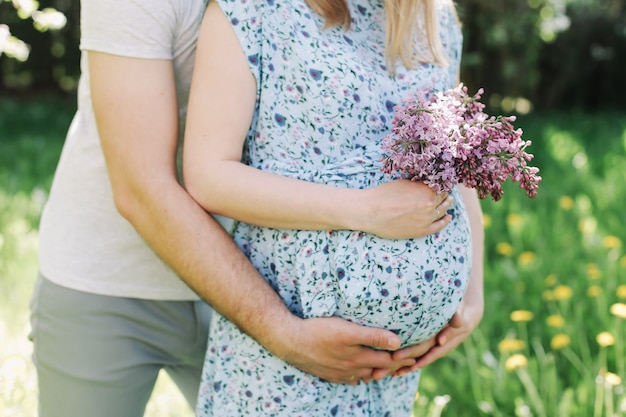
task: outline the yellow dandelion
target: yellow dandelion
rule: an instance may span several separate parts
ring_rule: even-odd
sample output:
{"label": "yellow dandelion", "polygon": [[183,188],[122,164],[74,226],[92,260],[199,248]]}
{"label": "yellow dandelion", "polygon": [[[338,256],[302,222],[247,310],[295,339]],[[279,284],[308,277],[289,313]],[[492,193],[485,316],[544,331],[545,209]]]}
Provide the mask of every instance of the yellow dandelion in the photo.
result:
{"label": "yellow dandelion", "polygon": [[521,368],[526,367],[528,362],[526,357],[524,355],[520,354],[514,354],[507,359],[505,363],[505,368],[509,371],[513,371],[519,368]]}
{"label": "yellow dandelion", "polygon": [[573,292],[572,288],[566,285],[559,285],[553,290],[554,299],[559,300],[566,300],[571,298],[573,294]]}
{"label": "yellow dandelion", "polygon": [[483,214],[483,226],[484,228],[488,228],[491,226],[492,222],[492,220],[490,216],[486,214]]}
{"label": "yellow dandelion", "polygon": [[596,338],[597,343],[602,347],[606,347],[614,345],[615,341],[615,339],[613,335],[609,332],[605,331],[598,334]]}
{"label": "yellow dandelion", "polygon": [[623,319],[626,319],[626,304],[622,303],[616,303],[611,306],[610,310],[611,314]]}
{"label": "yellow dandelion", "polygon": [[603,247],[610,249],[617,248],[621,246],[621,242],[619,238],[611,235],[609,236],[604,237],[602,243]]}
{"label": "yellow dandelion", "polygon": [[546,301],[551,301],[555,299],[553,291],[549,290],[545,290],[542,295],[543,300]]}
{"label": "yellow dandelion", "polygon": [[621,384],[621,379],[619,375],[609,372],[605,372],[604,377],[605,382],[609,385],[613,386],[617,386]]}
{"label": "yellow dandelion", "polygon": [[498,344],[498,348],[499,352],[504,353],[508,353],[517,351],[521,350],[525,347],[525,343],[522,340],[513,338],[505,338]]}
{"label": "yellow dandelion", "polygon": [[570,337],[565,334],[561,333],[554,336],[551,341],[551,345],[552,349],[557,350],[563,349],[564,348],[570,345]]}
{"label": "yellow dandelion", "polygon": [[513,213],[508,215],[506,221],[509,226],[513,227],[517,227],[521,225],[523,220],[522,216],[518,214]]}
{"label": "yellow dandelion", "polygon": [[600,286],[596,285],[591,285],[587,290],[587,295],[592,298],[595,298],[602,294],[602,289]]}
{"label": "yellow dandelion", "polygon": [[497,244],[496,248],[496,252],[500,254],[501,255],[509,257],[513,254],[513,248],[509,243],[503,242],[501,242]]}
{"label": "yellow dandelion", "polygon": [[532,320],[534,316],[532,312],[531,311],[523,310],[517,310],[510,313],[510,319],[515,322],[527,322]]}
{"label": "yellow dandelion", "polygon": [[554,314],[556,315],[551,315],[547,317],[546,322],[548,326],[556,328],[560,328],[564,326],[565,324],[565,320],[562,315]]}
{"label": "yellow dandelion", "polygon": [[545,280],[545,285],[549,287],[551,287],[555,285],[558,281],[558,279],[556,275],[555,274],[551,274],[547,276]]}
{"label": "yellow dandelion", "polygon": [[622,256],[622,258],[620,258],[620,265],[622,268],[626,268],[626,255]]}
{"label": "yellow dandelion", "polygon": [[601,278],[602,274],[601,270],[600,269],[597,264],[593,263],[589,263],[586,267],[587,277],[591,280],[597,280]]}
{"label": "yellow dandelion", "polygon": [[572,198],[568,196],[562,196],[559,201],[559,204],[562,209],[567,211],[571,210],[574,204],[574,202]]}
{"label": "yellow dandelion", "polygon": [[518,261],[521,266],[526,266],[534,262],[534,261],[536,257],[535,253],[528,251],[524,251],[526,252],[522,252],[519,256]]}
{"label": "yellow dandelion", "polygon": [[626,298],[626,285],[621,285],[617,287],[616,292],[617,296],[620,298]]}

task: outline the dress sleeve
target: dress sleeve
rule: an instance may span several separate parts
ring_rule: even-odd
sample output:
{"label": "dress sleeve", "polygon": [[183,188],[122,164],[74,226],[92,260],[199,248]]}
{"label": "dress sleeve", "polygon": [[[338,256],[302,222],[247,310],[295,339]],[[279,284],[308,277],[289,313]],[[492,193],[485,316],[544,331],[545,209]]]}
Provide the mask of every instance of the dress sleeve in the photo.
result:
{"label": "dress sleeve", "polygon": [[219,5],[230,22],[240,42],[242,49],[247,59],[249,67],[257,82],[257,90],[261,84],[262,67],[263,31],[262,32],[263,15],[265,11],[265,3],[273,3],[273,0],[216,0]]}

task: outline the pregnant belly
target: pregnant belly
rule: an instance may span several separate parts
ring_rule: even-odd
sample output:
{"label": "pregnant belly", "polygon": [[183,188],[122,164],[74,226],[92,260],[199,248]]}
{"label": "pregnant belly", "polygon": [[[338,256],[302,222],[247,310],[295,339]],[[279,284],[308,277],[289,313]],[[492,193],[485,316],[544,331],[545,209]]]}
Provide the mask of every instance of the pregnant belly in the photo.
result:
{"label": "pregnant belly", "polygon": [[466,218],[458,216],[454,212],[455,218],[444,231],[421,239],[399,240],[385,240],[369,234],[344,231],[336,232],[332,254],[330,259],[334,276],[336,308],[334,314],[364,325],[392,330],[400,336],[404,345],[410,345],[426,339],[437,333],[450,319],[457,310],[466,290],[471,264],[471,242]]}
{"label": "pregnant belly", "polygon": [[[400,336],[404,345],[414,344],[435,334],[446,324],[457,310],[466,290],[471,268],[471,240],[468,217],[460,193],[455,188],[451,193],[456,200],[450,212],[454,218],[441,232],[423,238],[404,240],[389,240],[358,231],[300,231],[272,229],[240,224],[235,232],[235,239],[269,283],[273,286],[291,310],[301,317],[339,316],[360,324],[392,330]],[[356,188],[369,188],[392,179],[380,170],[380,146],[374,146],[369,150],[362,148],[356,149],[354,155],[347,155],[335,164],[312,170],[289,166],[275,160],[265,160],[258,168],[302,180],[341,187]]]}
{"label": "pregnant belly", "polygon": [[235,239],[260,272],[275,289],[293,312],[302,317],[339,316],[359,324],[391,330],[400,336],[404,345],[414,344],[435,335],[450,319],[457,310],[466,290],[471,266],[471,242],[468,218],[459,195],[455,195],[456,203],[449,212],[454,218],[441,232],[420,239],[397,240],[384,239],[363,232],[349,231],[333,231],[329,232],[280,230],[240,224],[235,232]]}
{"label": "pregnant belly", "polygon": [[456,235],[448,231],[421,239],[409,240],[382,240],[372,235],[346,232],[339,232],[336,239],[338,243],[331,259],[335,273],[336,310],[334,314],[367,326],[386,328],[398,334],[405,345],[413,344],[431,337],[445,325],[456,311],[464,295],[469,277],[470,259],[468,235]]}

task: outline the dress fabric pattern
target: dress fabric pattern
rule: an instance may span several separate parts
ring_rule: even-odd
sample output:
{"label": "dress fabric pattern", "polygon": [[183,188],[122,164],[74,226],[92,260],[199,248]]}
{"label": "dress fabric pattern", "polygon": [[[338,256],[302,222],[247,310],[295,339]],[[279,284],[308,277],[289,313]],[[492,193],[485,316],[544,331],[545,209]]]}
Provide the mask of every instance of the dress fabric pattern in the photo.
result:
{"label": "dress fabric pattern", "polygon": [[[440,1],[439,35],[450,62],[448,68],[427,64],[410,71],[399,65],[394,79],[387,71],[384,54],[384,9],[381,0],[347,0],[353,17],[350,29],[337,28],[323,29],[324,21],[301,0],[217,0],[234,28],[257,82],[257,109],[246,143],[245,161],[255,168],[294,178],[341,187],[370,188],[393,179],[381,171],[381,140],[390,131],[394,105],[411,92],[435,92],[455,86],[461,50],[461,32],[447,1]],[[452,190],[456,201],[449,212],[454,219],[443,231],[420,239],[387,240],[363,232],[343,230],[333,231],[281,230],[238,223],[234,231],[234,239],[295,315],[306,318],[336,315],[360,324],[391,329],[401,337],[405,346],[427,339],[437,333],[456,312],[468,283],[471,260],[471,239],[466,210],[458,190]],[[197,416],[352,416],[400,417],[410,415],[420,373],[353,386],[325,382],[280,360],[224,318],[214,314],[197,411]]]}

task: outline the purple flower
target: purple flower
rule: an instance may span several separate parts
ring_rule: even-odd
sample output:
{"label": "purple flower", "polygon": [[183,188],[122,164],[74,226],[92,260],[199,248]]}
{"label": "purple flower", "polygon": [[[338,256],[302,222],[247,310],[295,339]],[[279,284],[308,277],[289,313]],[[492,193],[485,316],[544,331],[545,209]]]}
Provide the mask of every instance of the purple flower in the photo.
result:
{"label": "purple flower", "polygon": [[503,194],[502,185],[508,178],[519,183],[529,197],[535,197],[541,177],[537,175],[538,168],[527,165],[534,157],[525,150],[532,143],[522,139],[522,129],[514,129],[515,116],[489,116],[483,112],[485,106],[479,101],[484,90],[480,89],[474,96],[469,96],[465,86],[461,83],[458,87],[428,97],[422,93],[405,98],[395,109],[391,133],[384,138],[382,148],[385,153],[383,172],[415,181],[422,181],[436,192],[449,192],[455,185],[460,184],[476,189],[479,197],[485,199],[489,194],[496,202]]}

